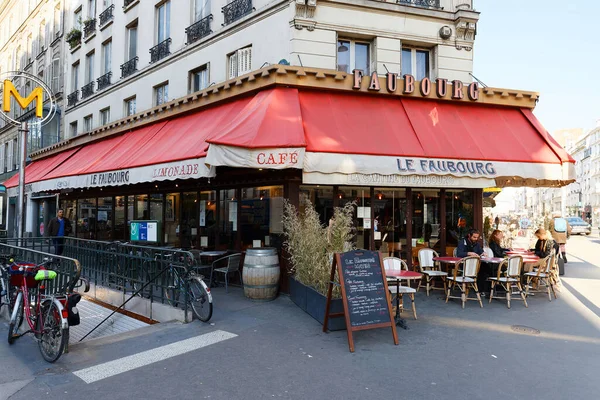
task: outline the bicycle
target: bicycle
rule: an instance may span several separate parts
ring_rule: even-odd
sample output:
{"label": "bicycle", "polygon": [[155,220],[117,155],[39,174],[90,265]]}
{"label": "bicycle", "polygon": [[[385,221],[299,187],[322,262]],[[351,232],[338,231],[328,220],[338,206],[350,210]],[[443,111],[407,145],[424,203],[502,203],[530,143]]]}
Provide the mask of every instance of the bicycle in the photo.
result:
{"label": "bicycle", "polygon": [[[212,299],[212,295],[209,288],[204,281],[204,276],[194,271],[192,261],[189,261],[187,266],[175,266],[171,260],[168,266],[167,274],[168,286],[164,286],[164,296],[171,306],[177,307],[180,302],[179,299],[184,296],[184,301],[187,301],[196,317],[201,321],[208,322],[212,316],[213,308]],[[172,253],[163,255],[165,259],[173,258],[176,254]],[[159,259],[157,254],[155,260]]]}
{"label": "bicycle", "polygon": [[[16,294],[15,289],[10,283],[10,276],[9,272],[10,266],[14,261],[14,255],[0,255],[0,309],[4,306],[8,306],[8,315],[11,315],[14,304],[16,298]],[[20,322],[22,323],[22,317]]]}
{"label": "bicycle", "polygon": [[[8,344],[13,344],[16,339],[28,333],[33,333],[36,337],[41,354],[45,360],[52,363],[59,359],[68,345],[69,335],[69,319],[79,320],[76,305],[81,297],[78,293],[68,293],[56,295],[47,295],[45,291],[46,285],[58,275],[49,268],[56,262],[49,258],[39,264],[20,262],[12,262],[9,267],[10,279],[10,285],[15,287],[15,296],[14,305],[12,309],[8,333]],[[68,286],[67,290],[75,288],[77,283],[86,283],[85,291],[89,291],[89,283],[85,279],[78,276],[77,281]],[[17,333],[25,318],[30,329],[22,334]]]}

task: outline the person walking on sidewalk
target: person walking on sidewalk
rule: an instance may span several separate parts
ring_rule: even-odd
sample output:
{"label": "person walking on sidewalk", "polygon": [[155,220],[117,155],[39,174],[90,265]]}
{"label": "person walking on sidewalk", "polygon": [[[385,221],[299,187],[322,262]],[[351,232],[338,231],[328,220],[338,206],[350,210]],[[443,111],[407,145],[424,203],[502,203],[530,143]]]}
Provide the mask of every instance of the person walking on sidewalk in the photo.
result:
{"label": "person walking on sidewalk", "polygon": [[561,255],[563,259],[564,263],[567,263],[566,250],[566,243],[568,238],[569,240],[571,233],[571,227],[566,219],[561,217],[561,214],[558,212],[553,213],[553,218],[550,222],[549,229],[553,239],[559,246]]}
{"label": "person walking on sidewalk", "polygon": [[48,236],[52,237],[53,244],[55,251],[55,255],[62,255],[64,246],[64,237],[70,235],[72,231],[72,226],[70,220],[64,217],[64,211],[60,208],[57,213],[57,217],[51,219],[48,225],[47,232],[46,230]]}

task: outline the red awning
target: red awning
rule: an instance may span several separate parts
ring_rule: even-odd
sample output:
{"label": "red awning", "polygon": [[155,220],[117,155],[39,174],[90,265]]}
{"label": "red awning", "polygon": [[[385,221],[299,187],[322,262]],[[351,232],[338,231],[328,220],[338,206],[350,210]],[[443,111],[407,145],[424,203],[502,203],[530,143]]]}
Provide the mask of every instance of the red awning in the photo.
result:
{"label": "red awning", "polygon": [[[34,161],[26,167],[25,179],[27,184],[41,180],[43,176],[52,171],[62,163],[78,151],[81,147],[76,147],[46,158]],[[16,174],[3,183],[7,187],[14,187],[19,185],[19,174]]]}

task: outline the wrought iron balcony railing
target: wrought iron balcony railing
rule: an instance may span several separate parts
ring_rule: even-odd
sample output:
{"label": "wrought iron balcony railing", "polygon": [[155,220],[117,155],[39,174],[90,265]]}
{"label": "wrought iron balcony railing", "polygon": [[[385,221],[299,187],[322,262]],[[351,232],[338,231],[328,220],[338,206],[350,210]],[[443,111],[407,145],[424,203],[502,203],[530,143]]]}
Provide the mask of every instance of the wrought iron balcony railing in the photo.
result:
{"label": "wrought iron balcony railing", "polygon": [[153,63],[156,62],[169,55],[170,53],[170,48],[171,38],[169,38],[155,46],[149,50],[151,55],[151,61],[149,62]]}
{"label": "wrought iron balcony railing", "polygon": [[232,2],[221,8],[224,15],[224,24],[222,25],[227,25],[249,14],[253,11],[252,0],[233,0]]}
{"label": "wrought iron balcony railing", "polygon": [[84,37],[87,38],[94,34],[96,30],[96,20],[95,18],[93,19],[85,20],[83,29],[84,33]]}
{"label": "wrought iron balcony railing", "polygon": [[114,18],[113,11],[115,6],[111,5],[99,15],[99,24],[101,27],[103,26]]}
{"label": "wrought iron balcony railing", "polygon": [[84,99],[90,96],[94,93],[94,81],[92,81],[82,87],[81,90],[81,98]]}
{"label": "wrought iron balcony railing", "polygon": [[77,89],[76,91],[72,93],[67,96],[67,106],[70,107],[76,105],[79,99],[78,97],[79,93],[79,92]]}
{"label": "wrought iron balcony railing", "polygon": [[198,21],[184,30],[187,35],[187,44],[191,44],[212,33],[212,31],[210,28],[210,22],[213,18],[212,14]]}
{"label": "wrought iron balcony railing", "polygon": [[124,3],[123,8],[125,8],[129,6],[129,5],[135,1],[136,0],[124,0]]}
{"label": "wrought iron balcony railing", "polygon": [[97,89],[98,91],[102,90],[107,87],[111,85],[111,80],[112,72],[108,72],[100,77],[96,80],[98,85],[97,84]]}
{"label": "wrought iron balcony railing", "polygon": [[138,58],[137,56],[126,62],[120,66],[121,72],[121,78],[125,78],[131,75],[136,71],[137,71],[137,64]]}
{"label": "wrought iron balcony railing", "polygon": [[441,8],[440,5],[440,0],[397,0],[397,3],[401,4],[417,6],[423,7],[434,8]]}

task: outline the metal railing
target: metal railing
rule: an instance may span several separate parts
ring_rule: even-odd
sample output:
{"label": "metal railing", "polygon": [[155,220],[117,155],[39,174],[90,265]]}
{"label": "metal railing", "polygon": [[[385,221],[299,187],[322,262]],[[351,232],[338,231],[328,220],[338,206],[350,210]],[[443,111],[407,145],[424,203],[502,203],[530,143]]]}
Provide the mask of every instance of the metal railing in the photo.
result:
{"label": "metal railing", "polygon": [[68,95],[67,96],[67,105],[68,107],[76,105],[79,99],[79,91],[77,90],[74,92],[73,92]]}
{"label": "metal railing", "polygon": [[84,99],[90,96],[94,93],[94,81],[92,81],[82,87],[81,90],[81,98]]}
{"label": "metal railing", "polygon": [[251,13],[253,10],[252,0],[233,0],[232,2],[221,8],[224,15],[224,24],[222,25],[227,25]]}
{"label": "metal railing", "polygon": [[[200,263],[199,253],[171,248],[143,246],[117,242],[110,242],[64,237],[63,254],[66,258],[78,259],[82,273],[92,284],[123,292],[130,295],[139,292],[137,295],[151,301],[170,305],[184,310],[187,320],[187,294],[189,290],[187,281],[182,280],[183,287],[178,291],[179,279],[184,276],[186,271],[191,268],[200,273],[206,272],[207,278],[211,267]],[[55,251],[54,244],[57,238],[37,237],[19,239],[15,238],[1,239],[2,243],[6,243],[14,248],[19,242],[22,248],[29,251],[52,255]],[[179,298],[173,298],[174,290],[179,292]]]}
{"label": "metal railing", "polygon": [[97,90],[99,91],[111,85],[111,80],[112,72],[109,72],[96,79],[98,85],[97,86]]}
{"label": "metal railing", "polygon": [[83,29],[84,33],[84,38],[87,38],[93,34],[96,30],[96,20],[95,18],[93,19],[85,20]]}
{"label": "metal railing", "polygon": [[149,51],[151,55],[151,63],[157,62],[161,59],[170,55],[170,48],[171,38],[168,38],[150,49]]}
{"label": "metal railing", "polygon": [[187,44],[191,44],[212,33],[212,31],[210,28],[210,22],[213,18],[212,14],[196,22],[184,30],[187,36]]}
{"label": "metal railing", "polygon": [[[30,248],[26,246],[17,246],[19,243],[17,238],[9,244],[0,243],[0,255],[5,256],[12,256],[16,262],[26,262],[36,264],[40,264],[48,259],[52,259],[56,262],[52,264],[52,269],[57,273],[57,277],[51,281],[48,281],[45,286],[45,293],[49,295],[52,294],[60,294],[72,292],[81,275],[82,269],[80,262],[77,259],[64,256],[59,256],[37,249]],[[2,242],[6,242],[11,239],[3,239]]]}
{"label": "metal railing", "polygon": [[126,62],[120,66],[121,72],[121,78],[126,78],[126,77],[131,75],[135,72],[137,71],[137,62],[139,58],[137,56]]}
{"label": "metal railing", "polygon": [[114,18],[113,11],[115,6],[112,4],[105,10],[101,13],[99,15],[99,24],[101,27]]}
{"label": "metal railing", "polygon": [[397,3],[400,4],[410,5],[423,7],[434,8],[441,8],[440,5],[440,0],[397,0]]}

